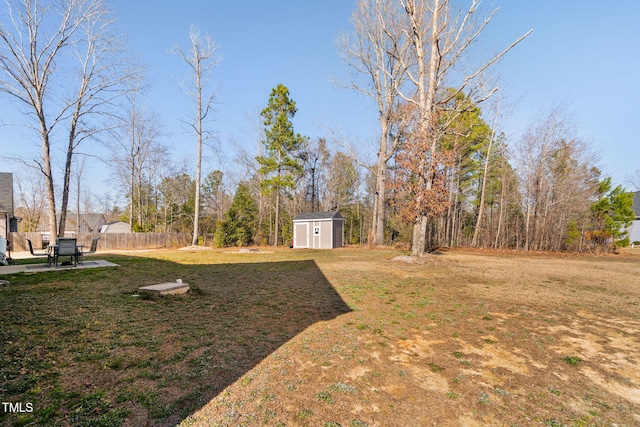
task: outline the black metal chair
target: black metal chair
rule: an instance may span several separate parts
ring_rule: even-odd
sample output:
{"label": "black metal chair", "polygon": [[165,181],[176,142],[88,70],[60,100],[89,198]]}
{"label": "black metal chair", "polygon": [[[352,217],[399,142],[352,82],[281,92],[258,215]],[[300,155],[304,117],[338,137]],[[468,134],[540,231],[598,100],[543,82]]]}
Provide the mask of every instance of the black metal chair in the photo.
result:
{"label": "black metal chair", "polygon": [[74,266],[77,266],[78,258],[78,250],[76,244],[77,240],[74,238],[58,238],[57,243],[57,247],[55,251],[55,266],[58,267],[58,261],[60,256],[70,256],[72,261],[74,262]]}
{"label": "black metal chair", "polygon": [[29,250],[32,256],[37,257],[47,257],[47,266],[50,266],[53,256],[51,251],[43,252],[45,253],[35,253],[33,247],[33,245],[30,239],[26,239],[27,242],[29,247]]}
{"label": "black metal chair", "polygon": [[95,238],[93,238],[92,241],[91,246],[89,251],[85,252],[81,250],[78,252],[79,258],[79,263],[83,264],[82,263],[84,259],[84,255],[89,255],[95,253],[97,249],[98,240],[101,238],[99,237]]}

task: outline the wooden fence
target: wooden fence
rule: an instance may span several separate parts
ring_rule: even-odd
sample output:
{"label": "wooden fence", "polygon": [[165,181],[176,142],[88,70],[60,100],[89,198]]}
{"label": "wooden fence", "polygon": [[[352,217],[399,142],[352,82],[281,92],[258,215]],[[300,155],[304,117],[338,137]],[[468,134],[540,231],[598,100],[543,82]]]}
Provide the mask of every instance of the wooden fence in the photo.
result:
{"label": "wooden fence", "polygon": [[[72,237],[76,237],[78,245],[85,245],[88,249],[93,238],[99,237],[98,250],[117,249],[148,249],[170,247],[182,247],[191,244],[191,234],[185,233],[80,233]],[[31,240],[35,251],[45,247],[49,243],[43,240],[42,233],[36,232],[14,232],[9,234],[8,239],[12,245],[12,251],[29,251],[27,239]]]}

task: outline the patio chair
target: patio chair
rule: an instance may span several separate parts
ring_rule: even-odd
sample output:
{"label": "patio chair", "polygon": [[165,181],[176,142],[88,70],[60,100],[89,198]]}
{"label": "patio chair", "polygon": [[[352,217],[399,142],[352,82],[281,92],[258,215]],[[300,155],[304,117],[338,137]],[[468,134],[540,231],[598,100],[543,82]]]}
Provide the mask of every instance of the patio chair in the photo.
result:
{"label": "patio chair", "polygon": [[37,257],[47,257],[47,266],[50,266],[53,257],[51,251],[49,251],[41,253],[35,253],[33,247],[33,245],[30,239],[26,239],[27,242],[29,247],[29,250],[32,256]]}
{"label": "patio chair", "polygon": [[78,263],[79,262],[81,265],[84,260],[84,255],[89,255],[95,253],[97,249],[98,240],[101,238],[99,237],[92,239],[91,246],[89,251],[85,252],[81,250],[78,253],[79,259]]}
{"label": "patio chair", "polygon": [[55,251],[55,265],[57,268],[60,255],[61,256],[70,256],[72,261],[74,262],[74,266],[77,266],[78,256],[78,251],[75,238],[59,238],[57,243],[57,248]]}

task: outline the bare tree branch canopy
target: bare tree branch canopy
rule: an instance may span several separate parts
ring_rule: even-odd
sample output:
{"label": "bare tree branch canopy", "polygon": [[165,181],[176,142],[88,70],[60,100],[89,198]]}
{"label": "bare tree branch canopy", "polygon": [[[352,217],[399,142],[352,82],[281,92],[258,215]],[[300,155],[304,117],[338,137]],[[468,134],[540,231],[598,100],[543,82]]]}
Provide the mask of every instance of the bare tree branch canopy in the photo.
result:
{"label": "bare tree branch canopy", "polygon": [[352,22],[354,26],[354,35],[342,35],[338,42],[341,55],[346,63],[353,69],[357,77],[365,76],[366,82],[361,83],[356,79],[346,87],[364,94],[372,99],[377,107],[380,130],[377,159],[375,167],[376,185],[373,204],[372,221],[369,236],[369,243],[373,245],[384,245],[384,226],[388,162],[394,155],[400,142],[400,133],[397,129],[402,122],[402,117],[396,114],[401,87],[406,79],[403,68],[403,63],[398,60],[398,55],[407,56],[410,41],[404,35],[399,22],[399,11],[397,2],[372,0],[360,0],[352,16]]}
{"label": "bare tree branch canopy", "polygon": [[[111,30],[111,22],[106,8],[101,0],[69,0],[65,1],[21,0],[5,0],[5,18],[0,20],[0,92],[27,108],[27,115],[36,125],[40,137],[42,153],[41,161],[37,161],[44,176],[47,193],[49,230],[54,235],[64,235],[64,221],[68,202],[71,167],[74,151],[82,141],[93,137],[104,128],[99,117],[106,114],[114,99],[123,93],[117,89],[132,71],[119,69],[121,49]],[[59,229],[56,223],[56,203],[51,151],[53,142],[52,135],[54,128],[68,126],[68,140],[63,184],[62,215]],[[75,74],[78,80],[71,80],[72,84],[77,82],[76,89],[69,89],[67,82],[68,76]]]}
{"label": "bare tree branch canopy", "polygon": [[640,169],[637,169],[626,177],[625,181],[627,185],[629,185],[633,191],[640,191]]}
{"label": "bare tree branch canopy", "polygon": [[212,134],[204,126],[214,106],[215,92],[210,86],[213,69],[217,66],[221,59],[217,53],[219,46],[214,43],[208,34],[202,36],[198,27],[192,24],[189,35],[192,49],[186,50],[176,44],[170,51],[188,66],[191,75],[188,80],[180,85],[183,92],[191,99],[195,106],[196,112],[194,120],[187,122],[197,136],[197,156],[196,163],[194,228],[193,232],[192,245],[196,245],[198,241],[199,229],[201,180],[202,148],[203,142]]}
{"label": "bare tree branch canopy", "polygon": [[144,101],[142,95],[145,89],[143,80],[139,78],[131,82],[132,84],[126,96],[127,104],[121,117],[116,118],[118,124],[110,133],[111,137],[108,144],[112,163],[121,186],[129,194],[129,223],[133,230],[146,230],[152,228],[146,223],[143,192],[144,183],[149,179],[150,172],[149,168],[154,159],[161,158],[166,162],[170,156],[160,140],[163,135],[163,127],[158,116],[154,113]]}
{"label": "bare tree branch canopy", "polygon": [[[435,159],[447,157],[440,154],[441,149],[440,137],[446,131],[438,120],[438,111],[452,99],[464,91],[470,96],[472,102],[477,104],[491,96],[498,88],[478,84],[478,78],[488,69],[531,32],[527,33],[507,48],[484,63],[458,76],[453,75],[456,68],[487,25],[496,11],[491,12],[483,22],[477,23],[474,19],[481,1],[473,0],[466,10],[456,14],[449,0],[400,0],[403,11],[403,34],[411,43],[411,50],[396,49],[394,53],[398,61],[402,63],[404,71],[412,86],[405,89],[401,87],[399,94],[405,101],[415,106],[418,117],[418,127],[415,134],[420,135],[422,145],[416,144],[411,145],[413,152],[410,156],[417,165],[416,176],[409,178],[422,183],[428,195],[441,168]],[[412,256],[419,256],[425,252],[427,219],[433,212],[425,211],[420,214],[415,222],[412,246]],[[461,81],[449,95],[445,94],[445,85],[451,84],[456,80]],[[432,204],[419,202],[415,205],[433,208]],[[393,46],[403,46],[399,42]]]}

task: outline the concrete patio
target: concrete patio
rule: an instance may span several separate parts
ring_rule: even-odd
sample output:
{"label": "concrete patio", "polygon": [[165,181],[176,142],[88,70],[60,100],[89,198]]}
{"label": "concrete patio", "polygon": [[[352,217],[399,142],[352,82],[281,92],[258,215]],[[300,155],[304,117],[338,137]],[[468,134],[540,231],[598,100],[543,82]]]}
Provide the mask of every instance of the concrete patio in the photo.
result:
{"label": "concrete patio", "polygon": [[47,266],[47,263],[37,264],[26,264],[18,265],[0,266],[0,275],[14,274],[19,273],[34,273],[52,271],[85,269],[92,268],[117,267],[119,265],[103,260],[85,260],[82,264],[78,263],[76,266],[72,265]]}

